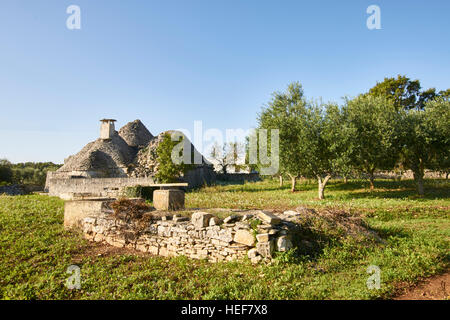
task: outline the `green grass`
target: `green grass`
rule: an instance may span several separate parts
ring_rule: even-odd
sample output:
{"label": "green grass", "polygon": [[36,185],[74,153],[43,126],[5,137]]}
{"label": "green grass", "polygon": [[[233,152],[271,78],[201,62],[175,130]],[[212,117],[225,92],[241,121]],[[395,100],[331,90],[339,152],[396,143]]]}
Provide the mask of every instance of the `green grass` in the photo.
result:
{"label": "green grass", "polygon": [[[368,245],[349,240],[328,242],[315,257],[282,254],[272,265],[253,266],[249,261],[210,264],[206,261],[192,260],[184,257],[168,258],[126,254],[116,254],[101,256],[90,254],[90,245],[80,234],[63,230],[63,203],[60,199],[43,196],[0,196],[0,298],[5,299],[361,299],[390,298],[400,285],[413,284],[420,278],[446,271],[449,265],[450,231],[450,183],[443,180],[426,181],[427,197],[416,197],[412,181],[376,181],[376,191],[369,193],[366,182],[352,181],[346,185],[336,181],[327,187],[325,201],[317,200],[316,184],[300,183],[298,192],[290,193],[288,184],[280,190],[275,180],[205,188],[186,194],[186,205],[191,208],[269,208],[282,210],[299,206],[344,208],[363,215],[368,224],[382,236],[386,244]],[[82,290],[69,290],[64,285],[69,275],[65,272],[72,263],[81,267]],[[381,267],[381,290],[370,290],[365,286],[368,275],[365,271],[370,264]]]}

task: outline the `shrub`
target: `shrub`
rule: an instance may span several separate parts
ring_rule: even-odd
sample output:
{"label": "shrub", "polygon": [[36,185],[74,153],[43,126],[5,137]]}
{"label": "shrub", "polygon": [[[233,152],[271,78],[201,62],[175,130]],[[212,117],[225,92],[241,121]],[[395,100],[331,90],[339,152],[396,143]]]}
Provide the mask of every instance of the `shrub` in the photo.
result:
{"label": "shrub", "polygon": [[[191,168],[191,164],[186,164],[182,162],[178,164],[172,160],[172,154],[173,150],[177,145],[183,141],[184,137],[183,137],[178,141],[173,141],[169,134],[165,134],[163,139],[157,148],[157,154],[158,156],[157,160],[159,165],[158,170],[156,174],[156,178],[163,183],[170,183],[177,182],[180,177],[182,176]],[[182,151],[181,149],[179,155],[182,156],[183,149]]]}

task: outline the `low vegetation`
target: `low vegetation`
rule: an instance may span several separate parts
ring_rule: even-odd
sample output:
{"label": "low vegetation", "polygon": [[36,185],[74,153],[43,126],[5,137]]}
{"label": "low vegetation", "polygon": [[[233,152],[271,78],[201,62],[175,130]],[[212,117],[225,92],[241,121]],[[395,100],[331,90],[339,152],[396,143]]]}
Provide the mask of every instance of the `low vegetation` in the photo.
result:
{"label": "low vegetation", "polygon": [[[314,255],[298,254],[293,251],[279,255],[271,265],[252,265],[249,261],[214,263],[182,257],[170,258],[154,257],[90,243],[82,238],[81,234],[63,230],[63,201],[52,197],[33,195],[11,197],[0,195],[0,298],[5,299],[270,299],[364,299],[389,298],[396,294],[398,288],[413,284],[420,278],[443,272],[449,268],[450,214],[450,182],[443,180],[424,180],[428,191],[423,198],[416,195],[414,181],[376,181],[372,193],[367,181],[350,180],[346,185],[340,181],[330,181],[328,188],[328,198],[322,201],[317,200],[317,184],[302,180],[294,194],[287,185],[280,188],[276,180],[267,180],[261,182],[209,187],[188,193],[186,201],[189,208],[269,208],[278,210],[291,209],[301,206],[322,209],[326,208],[343,209],[360,218],[381,237],[382,241],[368,245],[350,238],[340,239],[325,228],[317,227],[328,239]],[[81,290],[68,290],[64,284],[70,275],[65,271],[73,263],[81,268]],[[366,283],[369,276],[367,269],[371,264],[381,268],[381,289],[368,290]]]}
{"label": "low vegetation", "polygon": [[45,185],[46,177],[48,171],[56,171],[62,165],[55,164],[51,162],[44,162],[46,163],[38,162],[39,163],[33,162],[20,163],[14,164],[9,161],[5,159],[0,159],[0,185],[17,184],[35,185],[43,187]]}

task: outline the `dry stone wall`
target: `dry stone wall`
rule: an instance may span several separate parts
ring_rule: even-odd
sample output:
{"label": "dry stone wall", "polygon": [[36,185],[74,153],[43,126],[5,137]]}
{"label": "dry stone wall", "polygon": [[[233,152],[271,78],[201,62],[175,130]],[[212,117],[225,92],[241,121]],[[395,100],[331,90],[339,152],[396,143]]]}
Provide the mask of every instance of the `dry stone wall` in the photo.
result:
{"label": "dry stone wall", "polygon": [[130,178],[126,177],[120,178],[67,178],[69,179],[54,178],[47,176],[46,189],[51,196],[58,196],[65,199],[72,199],[83,195],[101,197],[109,197],[113,198],[118,196],[123,192],[123,188],[131,186],[138,186],[136,185],[146,186],[153,185],[155,182],[152,177],[138,178]]}
{"label": "dry stone wall", "polygon": [[211,262],[238,260],[247,257],[254,263],[271,260],[275,251],[286,251],[293,247],[293,238],[300,227],[293,221],[298,213],[294,211],[276,215],[265,211],[255,211],[245,214],[238,214],[229,216],[223,220],[210,213],[197,211],[193,213],[191,218],[177,215],[150,215],[145,220],[125,221],[116,218],[112,210],[103,210],[101,213],[85,217],[82,222],[83,231],[87,239],[99,242],[105,242],[114,246],[131,248],[156,255],[167,256],[175,256],[182,255],[197,259],[206,259]]}

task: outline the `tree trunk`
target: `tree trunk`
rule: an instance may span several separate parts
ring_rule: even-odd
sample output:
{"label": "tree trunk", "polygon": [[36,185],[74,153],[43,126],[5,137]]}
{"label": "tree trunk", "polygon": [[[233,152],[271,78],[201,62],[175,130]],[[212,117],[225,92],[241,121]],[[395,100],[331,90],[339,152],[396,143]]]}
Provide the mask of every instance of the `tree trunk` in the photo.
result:
{"label": "tree trunk", "polygon": [[296,181],[297,177],[291,177],[291,191],[294,192],[295,192],[296,185]]}
{"label": "tree trunk", "polygon": [[291,192],[295,192],[296,183],[297,179],[297,176],[290,176],[291,178]]}
{"label": "tree trunk", "polygon": [[414,179],[416,183],[417,187],[417,191],[420,196],[424,195],[423,175],[423,173],[420,169],[417,169],[413,171],[414,177]]}
{"label": "tree trunk", "polygon": [[374,175],[373,171],[369,173],[370,189],[371,193],[374,189]]}
{"label": "tree trunk", "polygon": [[318,180],[318,195],[320,200],[322,200],[326,197],[324,197],[324,193],[325,187],[328,181],[331,177],[332,176],[328,175],[322,180],[321,176],[317,176]]}
{"label": "tree trunk", "polygon": [[348,183],[348,179],[347,176],[344,176],[344,183],[347,184]]}
{"label": "tree trunk", "polygon": [[279,184],[281,188],[283,185],[283,177],[281,174],[279,177]]}

